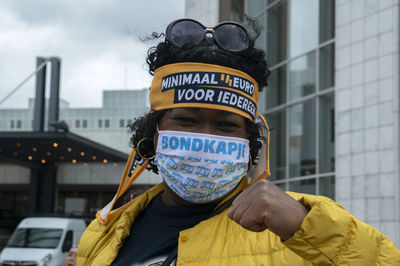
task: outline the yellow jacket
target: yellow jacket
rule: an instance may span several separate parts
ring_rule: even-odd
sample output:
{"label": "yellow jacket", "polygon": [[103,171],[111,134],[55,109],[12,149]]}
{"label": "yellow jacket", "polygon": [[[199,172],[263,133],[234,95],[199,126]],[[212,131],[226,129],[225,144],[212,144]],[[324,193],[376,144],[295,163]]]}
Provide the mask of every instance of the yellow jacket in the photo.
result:
{"label": "yellow jacket", "polygon": [[[400,265],[400,252],[389,239],[374,228],[358,220],[333,201],[324,197],[288,192],[289,195],[310,209],[299,230],[288,241],[282,242],[279,237],[267,230],[260,233],[248,231],[227,217],[227,210],[189,229],[181,231],[179,235],[177,265],[297,265],[388,265]],[[129,235],[131,226],[134,220],[156,195],[163,191],[164,184],[160,183],[129,203],[113,212],[107,225],[102,225],[96,220],[92,221],[80,240],[77,257],[77,265],[110,265],[116,258],[125,238]],[[240,189],[246,185],[245,181],[241,183]]]}

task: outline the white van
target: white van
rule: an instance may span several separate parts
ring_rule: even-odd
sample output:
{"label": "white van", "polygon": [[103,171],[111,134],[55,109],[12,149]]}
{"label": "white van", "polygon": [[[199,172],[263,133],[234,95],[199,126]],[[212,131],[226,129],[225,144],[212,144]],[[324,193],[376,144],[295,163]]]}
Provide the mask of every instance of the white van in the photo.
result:
{"label": "white van", "polygon": [[34,218],[26,218],[21,221],[7,243],[0,256],[0,265],[5,266],[13,265],[36,266],[62,266],[69,251],[75,244],[79,242],[81,236],[86,228],[84,219],[68,218],[42,217]]}

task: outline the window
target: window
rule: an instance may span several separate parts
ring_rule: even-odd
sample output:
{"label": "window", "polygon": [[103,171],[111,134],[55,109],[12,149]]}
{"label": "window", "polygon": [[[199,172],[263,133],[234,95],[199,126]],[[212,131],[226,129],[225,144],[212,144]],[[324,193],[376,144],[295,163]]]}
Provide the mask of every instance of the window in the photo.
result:
{"label": "window", "polygon": [[287,77],[286,69],[286,65],[285,65],[281,67],[276,69],[276,70],[271,72],[271,75],[269,79],[269,85],[268,87],[264,89],[266,94],[266,104],[267,108],[271,108],[277,106],[286,102],[286,75]]}
{"label": "window", "polygon": [[124,127],[124,121],[125,123],[124,119],[120,119],[119,122],[119,127],[122,128]]}
{"label": "window", "polygon": [[286,59],[287,55],[287,7],[287,1],[282,1],[267,11],[267,23],[268,27],[267,36],[267,60],[271,66],[276,64]]}
{"label": "window", "polygon": [[88,127],[88,123],[87,119],[83,119],[85,120],[82,120],[82,126],[83,128],[87,128]]}
{"label": "window", "polygon": [[331,44],[321,48],[320,53],[319,74],[320,90],[322,90],[330,88],[334,86],[334,73],[335,69],[334,62],[334,46],[335,45]]}
{"label": "window", "polygon": [[328,176],[324,177],[321,177],[319,180],[319,194],[324,195],[332,199],[334,199],[335,195],[335,180],[334,176]]}
{"label": "window", "polygon": [[105,124],[105,128],[109,128],[110,126],[110,120],[109,119],[105,119],[105,123],[103,124]]}
{"label": "window", "polygon": [[78,128],[80,127],[80,120],[75,120],[75,127]]}
{"label": "window", "polygon": [[273,141],[270,142],[270,153],[275,155],[272,158],[270,155],[270,160],[271,180],[278,180],[285,179],[286,173],[286,114],[286,110],[284,110],[279,112],[273,113],[266,117],[270,130],[270,137]]}
{"label": "window", "polygon": [[69,230],[70,231],[67,231],[62,247],[62,252],[68,252],[71,248],[73,244],[73,231]]}
{"label": "window", "polygon": [[248,5],[247,8],[247,12],[246,12],[249,16],[254,17],[258,14],[260,13],[260,11],[264,9],[266,4],[265,1],[252,1],[251,5]]}
{"label": "window", "polygon": [[7,247],[28,248],[56,248],[61,238],[63,230],[61,229],[37,228],[18,228],[13,234],[7,244]]}
{"label": "window", "polygon": [[289,190],[294,191],[296,191],[302,193],[311,194],[315,194],[316,186],[316,180],[314,179],[303,179],[305,180],[294,181],[289,183]]}
{"label": "window", "polygon": [[241,19],[241,17],[244,12],[244,0],[231,0],[231,16],[230,20],[233,21],[240,21]]}
{"label": "window", "polygon": [[22,121],[21,120],[17,120],[16,123],[16,128],[21,128],[22,126]]}
{"label": "window", "polygon": [[315,150],[315,100],[311,100],[306,102],[295,105],[289,109],[289,146],[290,144],[289,153],[289,173],[290,177],[297,177],[315,174],[315,162],[316,164]]}
{"label": "window", "polygon": [[101,122],[104,122],[100,119],[98,119],[98,128],[102,128],[102,124],[104,124]]}
{"label": "window", "polygon": [[333,0],[323,0],[319,2],[320,6],[319,8],[320,10],[319,23],[320,21],[319,30],[319,38],[320,43],[322,43],[331,39],[334,38],[334,27],[335,5],[335,1]]}
{"label": "window", "polygon": [[289,20],[290,24],[289,27],[289,46],[290,56],[292,57],[308,51],[315,48],[318,44],[318,25],[319,27],[318,18],[318,1],[314,0],[304,0],[300,1],[292,0],[290,3]]}
{"label": "window", "polygon": [[12,130],[15,126],[15,121],[14,120],[10,120],[10,127]]}
{"label": "window", "polygon": [[[261,48],[265,50],[266,40],[265,36],[264,35],[260,35],[255,41],[255,46]],[[266,16],[265,14],[261,16],[257,18],[256,17],[256,22],[258,25],[262,25],[266,24]]]}
{"label": "window", "polygon": [[290,71],[289,76],[290,95],[290,99],[294,99],[314,93],[316,90],[316,53],[314,52],[292,61],[289,67]]}
{"label": "window", "polygon": [[266,50],[266,58],[271,71],[268,87],[260,94],[259,111],[264,114],[270,128],[270,167],[271,175],[270,180],[282,189],[328,196],[334,199],[335,189],[335,142],[334,115],[335,45],[334,41],[335,15],[335,0],[258,0],[256,1],[246,1],[246,11],[256,18],[261,27],[261,36],[257,40],[255,45]]}
{"label": "window", "polygon": [[319,171],[322,173],[332,172],[335,171],[335,147],[334,110],[334,95],[332,92],[331,94],[327,94],[319,98],[319,128],[318,126],[319,134]]}

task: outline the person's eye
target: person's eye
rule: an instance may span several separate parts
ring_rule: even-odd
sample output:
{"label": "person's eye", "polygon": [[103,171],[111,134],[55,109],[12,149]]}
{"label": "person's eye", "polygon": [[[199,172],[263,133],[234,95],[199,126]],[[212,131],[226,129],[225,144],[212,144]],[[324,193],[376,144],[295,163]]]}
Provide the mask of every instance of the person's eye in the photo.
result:
{"label": "person's eye", "polygon": [[230,122],[226,121],[221,121],[223,122],[218,123],[218,126],[223,129],[235,129],[239,127],[240,126],[235,123]]}
{"label": "person's eye", "polygon": [[180,123],[187,124],[195,124],[196,122],[196,120],[190,117],[176,117],[175,120]]}

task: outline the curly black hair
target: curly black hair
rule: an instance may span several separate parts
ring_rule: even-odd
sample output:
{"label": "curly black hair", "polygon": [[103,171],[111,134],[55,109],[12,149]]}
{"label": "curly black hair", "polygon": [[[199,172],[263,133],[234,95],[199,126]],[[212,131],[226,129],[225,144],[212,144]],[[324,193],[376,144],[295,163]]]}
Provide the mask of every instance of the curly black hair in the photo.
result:
{"label": "curly black hair", "polygon": [[154,70],[160,67],[168,64],[184,62],[196,62],[214,64],[232,68],[240,70],[248,74],[256,80],[259,86],[260,93],[267,84],[268,86],[267,79],[270,74],[265,57],[265,53],[263,50],[251,47],[241,52],[233,52],[225,51],[215,44],[212,38],[206,38],[198,45],[187,44],[182,47],[178,47],[173,45],[167,41],[161,42],[155,47],[149,49],[146,61],[149,67],[149,73],[154,76]]}
{"label": "curly black hair", "polygon": [[[182,47],[175,46],[166,40],[162,41],[156,46],[149,48],[146,61],[148,65],[150,74],[154,76],[154,70],[168,64],[184,62],[195,62],[215,64],[240,70],[248,74],[256,80],[261,91],[267,84],[267,79],[270,74],[265,57],[265,52],[254,47],[255,40],[258,36],[259,31],[258,27],[253,20],[246,18],[247,25],[251,25],[251,30],[257,33],[257,36],[251,38],[251,46],[246,50],[239,52],[231,52],[221,49],[210,36],[206,38],[199,44],[195,45],[187,44]],[[149,141],[142,141],[139,152],[147,157],[152,157],[155,153],[154,148],[154,144],[152,140],[155,134],[157,125],[163,116],[166,110],[160,111],[151,111],[145,115],[136,119],[132,124],[128,126],[132,135],[130,142],[131,146],[137,149],[138,144],[144,137]],[[246,118],[246,124],[249,130],[249,141],[251,161],[254,165],[257,162],[258,154],[262,144],[260,140],[259,126]],[[158,174],[158,168],[150,158],[148,168]],[[164,37],[164,34],[159,34],[153,33],[153,39]]]}

